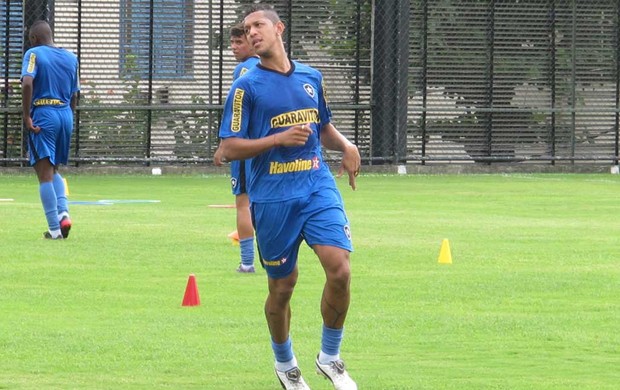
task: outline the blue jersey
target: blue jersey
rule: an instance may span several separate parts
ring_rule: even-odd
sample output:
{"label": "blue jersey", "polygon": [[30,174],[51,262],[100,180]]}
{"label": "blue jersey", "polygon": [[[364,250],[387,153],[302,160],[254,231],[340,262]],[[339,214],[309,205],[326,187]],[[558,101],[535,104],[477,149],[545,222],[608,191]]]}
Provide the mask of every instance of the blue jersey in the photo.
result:
{"label": "blue jersey", "polygon": [[[237,160],[231,162],[231,186],[233,195],[238,195],[247,193],[247,178],[250,173],[251,167],[251,159],[245,160]],[[241,62],[235,67],[233,74],[233,80],[235,80],[246,73],[250,69],[259,63],[259,57],[252,56]]]}
{"label": "blue jersey", "polygon": [[251,56],[246,59],[238,64],[235,68],[233,72],[233,80],[235,80],[259,63],[259,58],[254,56]]}
{"label": "blue jersey", "polygon": [[80,87],[79,83],[78,60],[76,55],[65,49],[57,47],[41,45],[29,49],[25,54],[23,60],[21,77],[28,76],[32,76],[35,80],[33,87],[32,106],[66,106],[70,104],[72,96],[78,91]]}
{"label": "blue jersey", "polygon": [[309,124],[313,131],[305,145],[298,147],[276,147],[252,158],[247,191],[252,202],[274,202],[302,197],[326,187],[335,188],[335,182],[329,168],[322,160],[320,137],[320,129],[331,121],[331,113],[325,99],[322,76],[320,72],[308,66],[292,61],[290,71],[285,74],[265,68],[258,64],[233,83],[226,101],[219,134],[221,138],[236,137],[257,139],[281,132],[294,125]]}

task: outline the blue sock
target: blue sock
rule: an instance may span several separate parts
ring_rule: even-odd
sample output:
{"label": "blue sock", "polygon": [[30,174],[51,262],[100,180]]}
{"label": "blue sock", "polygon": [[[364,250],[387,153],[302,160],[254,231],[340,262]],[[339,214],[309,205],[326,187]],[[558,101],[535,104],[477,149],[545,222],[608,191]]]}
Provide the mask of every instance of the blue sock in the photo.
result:
{"label": "blue sock", "polygon": [[254,236],[248,238],[242,239],[240,241],[241,263],[246,266],[252,266],[254,263]]}
{"label": "blue sock", "polygon": [[294,357],[292,347],[292,343],[290,337],[282,344],[275,343],[272,338],[272,348],[274,352],[275,358],[277,362],[287,362],[291,361]]}
{"label": "blue sock", "polygon": [[323,325],[322,334],[321,347],[321,351],[329,355],[338,355],[340,351],[340,347],[343,335],[344,328],[338,329],[329,328]]}
{"label": "blue sock", "polygon": [[52,230],[56,230],[60,229],[58,217],[57,199],[55,191],[52,182],[45,182],[40,184],[39,188],[41,200],[46,217],[49,229]]}
{"label": "blue sock", "polygon": [[66,194],[66,190],[64,181],[62,177],[59,173],[55,173],[53,177],[53,184],[56,195],[57,202],[57,206],[58,214],[64,212],[68,212],[68,204]]}

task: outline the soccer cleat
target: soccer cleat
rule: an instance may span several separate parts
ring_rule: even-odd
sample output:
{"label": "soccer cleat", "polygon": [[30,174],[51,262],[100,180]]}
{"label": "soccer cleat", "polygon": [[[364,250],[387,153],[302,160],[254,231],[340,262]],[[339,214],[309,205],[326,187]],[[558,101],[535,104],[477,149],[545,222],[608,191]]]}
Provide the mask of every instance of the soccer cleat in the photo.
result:
{"label": "soccer cleat", "polygon": [[345,363],[341,360],[332,361],[327,364],[322,364],[318,361],[318,355],[315,362],[316,366],[316,370],[318,374],[323,376],[331,381],[336,390],[357,390],[357,385],[351,378],[345,368]]}
{"label": "soccer cleat", "polygon": [[275,369],[276,376],[277,376],[283,389],[288,390],[310,390],[310,388],[305,382],[298,367],[295,367],[287,371],[280,371]]}
{"label": "soccer cleat", "polygon": [[67,216],[63,216],[61,220],[60,221],[60,228],[63,238],[68,238],[69,233],[72,225],[71,219]]}
{"label": "soccer cleat", "polygon": [[255,268],[252,264],[252,266],[246,266],[242,264],[240,264],[238,268],[235,270],[239,273],[255,273]]}
{"label": "soccer cleat", "polygon": [[45,231],[43,235],[44,239],[57,240],[59,240],[63,239],[63,238],[62,234],[54,238],[50,232],[49,231]]}

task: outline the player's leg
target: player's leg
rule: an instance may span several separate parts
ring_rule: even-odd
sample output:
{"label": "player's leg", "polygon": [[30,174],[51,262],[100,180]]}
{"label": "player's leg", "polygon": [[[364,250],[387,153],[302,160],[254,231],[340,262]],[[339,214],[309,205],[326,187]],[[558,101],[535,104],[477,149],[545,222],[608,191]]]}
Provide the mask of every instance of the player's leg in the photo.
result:
{"label": "player's leg", "polygon": [[335,246],[314,245],[313,249],[318,256],[324,269],[326,277],[321,303],[321,312],[323,320],[321,348],[315,362],[317,372],[331,381],[337,390],[356,390],[357,386],[346,370],[344,362],[340,357],[340,348],[343,337],[345,320],[347,315],[350,301],[350,286],[351,274],[349,256],[349,251]]}
{"label": "player's leg", "polygon": [[[61,164],[67,165],[68,161],[70,148],[70,142],[73,125],[73,116],[70,108],[66,110],[59,110],[59,114],[61,118],[61,129],[57,135],[56,144],[56,168]],[[72,223],[69,214],[68,199],[67,199],[65,182],[61,174],[55,169],[53,183],[57,198],[58,215],[61,231],[64,238],[68,238]]]}
{"label": "player's leg", "polygon": [[30,132],[28,136],[28,142],[30,162],[36,172],[39,183],[39,194],[48,225],[48,231],[44,233],[44,237],[54,239],[62,238],[58,218],[57,199],[53,184],[54,167],[55,163],[56,137],[56,129],[58,126],[58,120],[53,110],[40,107],[33,112],[33,123],[41,128],[40,132],[35,134]]}
{"label": "player's leg", "polygon": [[331,191],[327,190],[315,194],[304,212],[310,215],[306,222],[303,233],[306,240],[316,253],[324,270],[326,277],[321,303],[321,313],[323,320],[322,329],[321,348],[315,363],[318,372],[331,381],[336,389],[343,390],[354,390],[358,387],[350,377],[340,356],[340,348],[343,338],[344,326],[350,303],[350,283],[351,279],[350,254],[352,248],[349,225],[338,190]]}
{"label": "player's leg", "polygon": [[256,225],[256,235],[261,255],[261,260],[268,277],[268,294],[265,304],[264,310],[271,338],[271,343],[275,358],[275,373],[283,387],[287,389],[305,389],[307,386],[301,375],[292,347],[290,335],[291,312],[290,301],[298,278],[297,258],[299,247],[302,240],[300,234],[302,225],[296,214],[298,199],[293,201],[262,204],[253,204],[252,208]]}
{"label": "player's leg", "polygon": [[271,277],[268,278],[269,293],[265,305],[265,314],[271,337],[271,343],[275,358],[275,373],[284,389],[309,389],[301,374],[297,361],[292,348],[292,342],[290,336],[290,329],[291,313],[290,302],[298,276],[298,271],[296,266],[291,274],[283,278],[275,279]]}
{"label": "player's leg", "polygon": [[38,178],[39,184],[39,192],[41,201],[48,225],[48,232],[43,233],[46,238],[55,239],[63,238],[61,232],[58,218],[57,199],[53,184],[54,167],[50,162],[49,157],[46,157],[39,160],[33,165]]}
{"label": "player's leg", "polygon": [[254,263],[254,232],[249,205],[249,200],[246,189],[246,170],[249,164],[244,161],[232,161],[230,166],[231,172],[231,182],[232,192],[235,197],[237,235],[239,239],[240,253],[240,264],[236,271],[243,273],[251,273],[255,272]]}
{"label": "player's leg", "polygon": [[254,272],[254,230],[252,222],[249,203],[249,199],[247,193],[242,193],[235,196],[236,210],[236,222],[239,239],[240,249],[241,264],[238,270],[240,272]]}

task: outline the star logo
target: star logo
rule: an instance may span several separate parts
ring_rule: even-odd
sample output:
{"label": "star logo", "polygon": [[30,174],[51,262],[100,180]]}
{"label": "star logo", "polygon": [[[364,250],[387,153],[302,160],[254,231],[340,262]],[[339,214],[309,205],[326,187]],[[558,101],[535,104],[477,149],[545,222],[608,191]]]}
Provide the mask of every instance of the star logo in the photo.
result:
{"label": "star logo", "polygon": [[306,92],[310,97],[314,98],[315,94],[315,90],[314,89],[311,85],[306,83],[306,84],[303,85],[303,87]]}

